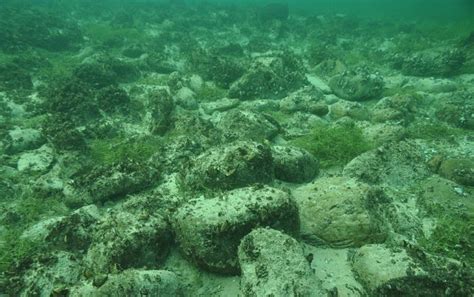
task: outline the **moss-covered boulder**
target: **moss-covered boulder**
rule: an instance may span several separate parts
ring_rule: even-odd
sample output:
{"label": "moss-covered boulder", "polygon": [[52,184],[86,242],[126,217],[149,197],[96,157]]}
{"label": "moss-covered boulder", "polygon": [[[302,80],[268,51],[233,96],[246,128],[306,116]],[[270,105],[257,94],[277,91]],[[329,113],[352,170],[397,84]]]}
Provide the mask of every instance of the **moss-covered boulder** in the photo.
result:
{"label": "moss-covered boulder", "polygon": [[346,71],[331,78],[329,82],[329,85],[335,94],[340,98],[352,101],[361,101],[380,98],[384,88],[384,81],[381,75],[376,72],[373,72],[366,68],[360,68],[350,71]]}
{"label": "moss-covered boulder", "polygon": [[283,53],[275,55],[265,56],[258,57],[252,64],[244,75],[230,86],[229,93],[229,97],[245,100],[260,98],[268,99],[275,98],[281,98],[298,89],[308,83],[305,75],[305,71],[302,63],[296,55],[289,53]]}
{"label": "moss-covered boulder", "polygon": [[277,230],[260,228],[254,230],[243,238],[238,250],[239,262],[242,274],[241,285],[241,290],[242,296],[321,296],[322,292],[319,289],[317,284],[312,277],[312,272],[309,263],[304,254],[302,246],[293,238]]}
{"label": "moss-covered boulder", "polygon": [[311,153],[299,148],[288,146],[272,146],[272,153],[273,161],[275,168],[275,177],[283,181],[297,183],[307,182],[316,177],[319,171],[319,161]]}
{"label": "moss-covered boulder", "polygon": [[151,215],[147,212],[138,213],[132,213],[120,211],[109,213],[100,220],[94,230],[92,242],[85,257],[85,262],[87,269],[87,273],[91,276],[96,276],[109,273],[121,271],[128,268],[139,268],[144,267],[153,268],[157,268],[167,256],[171,242],[171,235],[169,226],[165,219],[159,215]]}
{"label": "moss-covered boulder", "polygon": [[320,178],[312,183],[297,188],[292,192],[300,210],[301,236],[310,243],[324,243],[336,248],[349,247],[357,247],[365,244],[383,242],[387,235],[387,227],[382,210],[388,199],[381,190],[356,180],[342,177]]}
{"label": "moss-covered boulder", "polygon": [[268,146],[254,142],[237,141],[232,143],[215,147],[206,151],[192,160],[184,172],[184,180],[185,186],[197,190],[216,189],[227,190],[250,185],[257,183],[270,183],[273,179],[274,168],[271,150]]}
{"label": "moss-covered boulder", "polygon": [[176,213],[173,220],[173,228],[182,251],[187,258],[200,267],[207,270],[222,273],[235,274],[239,272],[237,249],[242,238],[254,228],[268,226],[297,236],[299,228],[298,210],[290,195],[286,192],[266,186],[257,186],[233,190],[215,198],[190,201],[179,209]]}

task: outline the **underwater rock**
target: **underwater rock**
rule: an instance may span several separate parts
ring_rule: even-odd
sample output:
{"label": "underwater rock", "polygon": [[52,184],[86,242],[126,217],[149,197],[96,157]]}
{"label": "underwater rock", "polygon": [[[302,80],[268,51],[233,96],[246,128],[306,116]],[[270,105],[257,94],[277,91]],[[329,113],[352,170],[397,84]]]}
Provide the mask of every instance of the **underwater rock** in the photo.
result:
{"label": "underwater rock", "polygon": [[257,183],[270,183],[273,179],[274,168],[271,150],[268,146],[254,142],[237,141],[232,143],[211,148],[192,160],[184,174],[184,181],[186,186],[192,189],[200,190],[211,189],[218,189],[227,190],[250,185]]}
{"label": "underwater rock", "polygon": [[337,296],[365,297],[367,295],[364,288],[356,279],[351,266],[351,257],[353,254],[353,249],[343,249],[321,248],[303,244],[306,257],[307,258],[314,273],[314,278],[313,282],[319,282],[326,295],[321,294],[320,296],[334,296],[337,292]]}
{"label": "underwater rock", "polygon": [[422,268],[409,256],[405,250],[401,249],[392,250],[382,245],[366,245],[357,250],[352,260],[352,266],[354,271],[357,275],[359,280],[363,283],[369,292],[373,291],[377,288],[387,283],[392,280],[404,277],[426,275]]}
{"label": "underwater rock", "polygon": [[44,172],[48,170],[52,164],[54,160],[54,153],[52,148],[44,144],[43,146],[35,150],[23,153],[18,160],[17,164],[17,168],[21,173],[22,171],[29,172]]}
{"label": "underwater rock", "polygon": [[367,139],[371,143],[375,144],[375,146],[379,146],[391,142],[397,142],[403,139],[405,135],[405,129],[402,125],[386,123],[377,123],[379,124],[368,125],[367,127],[363,127],[363,134]]}
{"label": "underwater rock", "polygon": [[237,140],[249,140],[262,142],[266,140],[270,140],[278,134],[280,128],[277,122],[272,118],[261,113],[246,110],[234,109],[225,113],[214,119],[216,123],[216,127],[222,131],[222,136],[226,142],[229,142]]}
{"label": "underwater rock", "polygon": [[138,192],[152,185],[159,178],[159,173],[157,169],[144,162],[139,162],[131,160],[125,160],[109,166],[101,165],[96,166],[87,172],[82,173],[74,179],[74,186],[79,195],[85,195],[90,198],[93,202],[102,203],[111,200],[120,199],[126,195]]}
{"label": "underwater rock", "polygon": [[98,91],[96,98],[97,104],[100,109],[106,112],[112,112],[121,111],[126,113],[128,111],[130,102],[130,98],[127,92],[123,89],[117,86],[113,85],[111,86],[105,87]]}
{"label": "underwater rock", "polygon": [[343,100],[339,100],[329,106],[329,117],[334,120],[337,120],[342,118],[347,117],[351,118],[355,120],[369,120],[370,116],[369,110],[365,106],[358,102],[354,102]]}
{"label": "underwater rock", "polygon": [[334,93],[339,97],[346,100],[355,101],[363,101],[373,99],[378,99],[382,94],[384,87],[384,81],[381,75],[376,72],[374,73],[370,72],[367,68],[357,68],[357,69],[344,72],[333,77],[329,81],[329,85]]}
{"label": "underwater rock", "polygon": [[319,178],[312,183],[299,187],[292,191],[300,210],[301,232],[302,238],[311,243],[324,243],[336,248],[357,247],[366,244],[383,242],[387,235],[387,228],[382,216],[381,207],[388,200],[382,190],[350,178],[341,177]]}
{"label": "underwater rock", "polygon": [[309,263],[304,254],[301,245],[293,238],[279,231],[271,229],[257,228],[243,238],[239,246],[238,251],[239,262],[242,274],[241,281],[241,290],[242,296],[323,296],[316,284],[311,277],[312,273]]}
{"label": "underwater rock", "polygon": [[172,272],[164,270],[140,270],[130,269],[121,273],[105,275],[101,279],[97,278],[91,283],[87,283],[71,288],[68,296],[72,297],[93,296],[113,296],[118,294],[126,296],[136,297],[147,296],[182,296],[182,287],[176,274]]}
{"label": "underwater rock", "polygon": [[304,112],[311,113],[320,116],[325,116],[329,111],[328,107],[324,100],[324,94],[318,89],[314,87],[306,87],[300,90],[299,90],[280,100],[280,110],[287,113],[291,113],[299,111]]}
{"label": "underwater rock", "polygon": [[186,87],[182,87],[175,93],[174,98],[176,105],[178,105],[183,108],[187,110],[195,110],[199,108],[199,103],[196,98],[196,94],[190,88]]}
{"label": "underwater rock", "polygon": [[474,160],[467,158],[455,158],[451,159],[447,159],[443,161],[440,166],[438,171],[440,175],[457,183],[461,185],[468,186],[474,186]]}
{"label": "underwater rock", "polygon": [[418,53],[410,57],[404,58],[396,56],[395,59],[395,68],[400,68],[404,75],[422,76],[450,76],[458,73],[461,68],[464,64],[466,60],[466,56],[463,51],[456,49],[446,50],[448,51],[438,52],[432,50]]}
{"label": "underwater rock", "polygon": [[386,97],[378,101],[371,111],[371,116],[373,121],[381,123],[388,122],[394,122],[403,124],[407,124],[413,120],[416,109],[416,98],[411,95],[394,95],[396,96]]}
{"label": "underwater rock", "polygon": [[234,108],[238,106],[240,102],[238,99],[235,99],[223,98],[212,102],[208,102],[202,103],[200,105],[206,114],[212,115],[215,112],[224,112]]}
{"label": "underwater rock", "polygon": [[151,116],[150,132],[154,134],[163,135],[169,128],[172,123],[171,118],[171,114],[175,107],[173,100],[168,90],[164,89],[158,89],[153,91],[148,94],[148,109],[150,110]]}
{"label": "underwater rock", "polygon": [[[460,92],[458,93],[450,94],[450,96],[436,108],[435,114],[438,119],[454,126],[466,129],[474,130],[474,108],[473,97],[472,93],[466,92]],[[449,99],[453,97],[458,99]]]}
{"label": "underwater rock", "polygon": [[143,267],[152,268],[158,267],[168,254],[171,242],[171,237],[170,228],[164,217],[157,215],[151,215],[146,212],[138,214],[120,211],[112,211],[101,219],[96,226],[93,235],[93,240],[85,258],[88,273],[95,276],[119,271],[129,268],[139,268]]}
{"label": "underwater rock", "polygon": [[191,53],[189,61],[191,69],[195,71],[205,80],[211,80],[215,82],[218,87],[227,88],[244,74],[245,70],[242,62],[228,56],[213,55],[204,50],[196,50]]}
{"label": "underwater rock", "polygon": [[418,181],[425,178],[431,174],[426,163],[426,158],[421,145],[411,141],[405,141],[397,143],[387,143],[376,149],[364,153],[355,158],[344,167],[343,176],[353,177],[370,184],[385,184],[397,187],[404,187],[412,185]]}
{"label": "underwater rock", "polygon": [[4,140],[2,140],[5,150],[9,154],[13,154],[27,150],[37,149],[39,147],[43,144],[45,140],[40,131],[35,129],[29,128],[24,129],[19,127],[15,127],[14,129],[10,130]]}
{"label": "underwater rock", "polygon": [[42,221],[28,229],[20,236],[24,239],[32,242],[43,243],[43,242],[56,248],[69,250],[70,251],[79,251],[86,250],[89,246],[92,240],[92,233],[94,225],[100,218],[100,213],[98,208],[94,205],[89,205],[76,210],[67,216],[49,219],[45,221]]}
{"label": "underwater rock", "polygon": [[27,266],[27,270],[22,272],[20,277],[10,281],[9,292],[11,296],[56,296],[59,292],[64,294],[68,291],[67,288],[73,286],[81,279],[83,270],[82,264],[76,255],[68,252],[58,251],[60,252],[46,253],[40,257],[34,259]]}
{"label": "underwater rock", "polygon": [[255,59],[247,72],[238,80],[231,85],[229,91],[229,97],[247,100],[262,98],[267,99],[276,99],[285,97],[291,92],[296,90],[308,83],[305,74],[304,67],[301,60],[294,54],[288,52],[269,56],[261,56]]}
{"label": "underwater rock", "polygon": [[290,195],[283,191],[266,186],[256,186],[233,190],[211,199],[204,199],[191,201],[180,208],[176,213],[173,220],[173,226],[177,239],[184,254],[196,265],[207,270],[220,273],[237,274],[239,270],[237,255],[237,249],[241,239],[257,226],[267,226],[293,234],[298,234],[299,227],[298,210]]}
{"label": "underwater rock", "polygon": [[319,171],[319,162],[313,155],[303,149],[287,146],[272,146],[272,154],[275,171],[275,178],[283,181],[295,183],[302,183],[310,181],[315,177],[316,177]]}

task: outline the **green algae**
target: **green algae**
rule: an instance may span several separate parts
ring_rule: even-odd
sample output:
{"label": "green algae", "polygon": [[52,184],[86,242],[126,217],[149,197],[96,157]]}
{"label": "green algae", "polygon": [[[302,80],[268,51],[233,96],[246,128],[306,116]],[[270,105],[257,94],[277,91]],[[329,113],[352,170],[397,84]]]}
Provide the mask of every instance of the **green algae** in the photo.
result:
{"label": "green algae", "polygon": [[108,139],[96,139],[91,141],[89,145],[90,153],[91,158],[98,163],[104,165],[112,165],[127,159],[140,162],[148,160],[160,147],[163,143],[162,139],[158,137],[153,137],[149,136],[140,138],[132,139],[124,137],[116,137]]}
{"label": "green algae", "polygon": [[292,140],[291,143],[296,146],[307,150],[320,160],[321,167],[326,168],[334,166],[340,166],[345,164],[357,156],[373,148],[373,144],[369,140],[365,138],[361,129],[354,126],[335,126],[319,125],[312,129],[310,134]]}

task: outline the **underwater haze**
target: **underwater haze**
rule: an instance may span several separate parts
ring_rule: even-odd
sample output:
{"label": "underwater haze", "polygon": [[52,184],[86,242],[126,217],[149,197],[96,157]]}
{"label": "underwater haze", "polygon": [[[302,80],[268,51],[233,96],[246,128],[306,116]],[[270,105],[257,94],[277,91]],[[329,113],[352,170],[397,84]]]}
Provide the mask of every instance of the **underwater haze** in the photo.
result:
{"label": "underwater haze", "polygon": [[163,296],[202,297],[451,296],[474,296],[474,0],[302,0],[298,1],[162,0],[1,0],[0,5],[0,296]]}

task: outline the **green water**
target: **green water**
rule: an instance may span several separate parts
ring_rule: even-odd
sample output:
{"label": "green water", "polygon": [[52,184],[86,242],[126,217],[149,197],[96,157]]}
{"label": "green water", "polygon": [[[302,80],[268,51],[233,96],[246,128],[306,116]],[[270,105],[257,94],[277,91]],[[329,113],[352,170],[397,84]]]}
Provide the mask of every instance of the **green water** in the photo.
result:
{"label": "green water", "polygon": [[162,0],[0,0],[0,297],[13,296],[300,296],[473,296],[474,284],[474,0],[302,0],[298,1]]}

